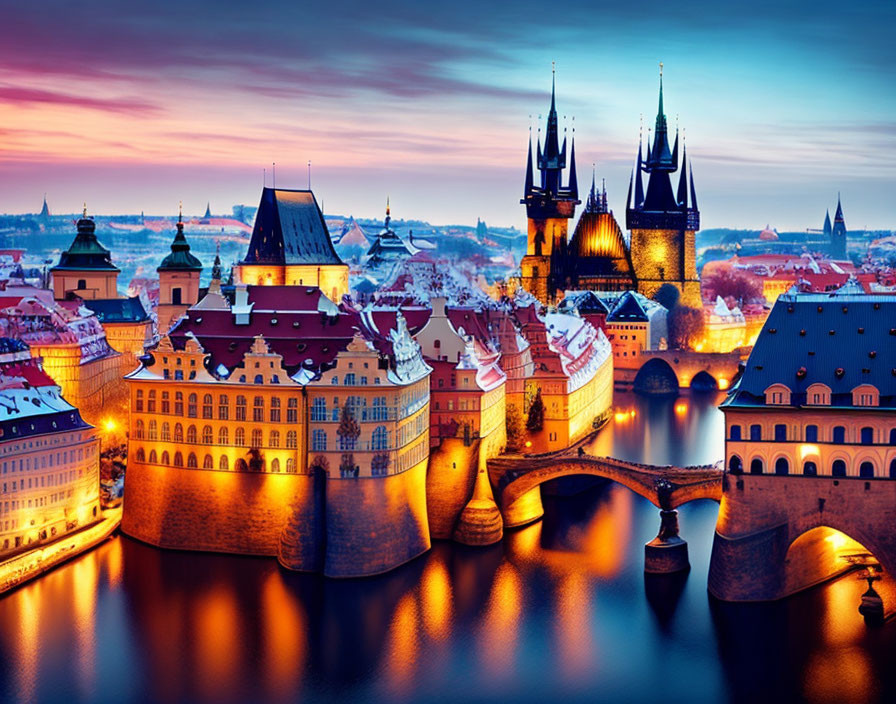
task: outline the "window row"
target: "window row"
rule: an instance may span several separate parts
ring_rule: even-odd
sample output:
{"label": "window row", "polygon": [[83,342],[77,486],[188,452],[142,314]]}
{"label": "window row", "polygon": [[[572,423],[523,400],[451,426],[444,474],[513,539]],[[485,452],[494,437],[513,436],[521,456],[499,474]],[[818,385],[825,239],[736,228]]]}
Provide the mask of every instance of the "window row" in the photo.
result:
{"label": "window row", "polygon": [[[387,398],[384,396],[372,398],[372,405],[368,407],[367,397],[349,396],[342,408],[350,411],[353,417],[362,422],[395,420],[397,416],[397,407],[387,405]],[[316,397],[312,400],[310,413],[312,421],[319,422],[331,421],[337,422],[342,418],[338,399],[333,398],[333,405],[328,408],[326,399],[322,397]]]}
{"label": "window row", "polygon": [[858,428],[849,428],[840,425],[831,427],[829,435],[819,432],[819,426],[814,424],[806,425],[803,429],[803,437],[797,437],[795,433],[788,433],[788,424],[777,424],[773,426],[771,435],[767,434],[763,438],[763,429],[761,424],[753,424],[748,427],[749,438],[744,438],[742,425],[730,425],[729,432],[729,440],[736,441],[747,439],[751,441],[765,441],[784,442],[791,441],[812,443],[817,442],[829,442],[835,444],[858,444],[867,445],[880,444],[896,446],[896,428],[892,428],[888,431],[876,429],[870,426]]}
{"label": "window row", "polygon": [[[223,394],[219,395],[216,403],[212,394],[204,394],[201,401],[196,393],[190,394],[186,397],[186,407],[183,392],[175,392],[163,391],[159,394],[154,389],[149,391],[145,399],[143,389],[137,389],[135,397],[134,408],[135,412],[161,413],[193,418],[229,420],[231,416],[230,396]],[[250,407],[246,396],[238,395],[235,399],[233,418],[239,421],[247,421],[251,409],[251,418],[253,422],[281,422],[283,418],[281,397],[273,397],[267,405],[263,396],[255,396]],[[286,409],[286,423],[298,423],[298,397],[287,398]]]}
{"label": "window row", "polygon": [[[800,474],[808,476],[818,476],[818,464],[814,461],[804,461],[801,469],[797,468],[796,472],[791,472],[790,461],[785,457],[777,458],[772,469],[767,472],[763,460],[757,457],[751,460],[749,468],[749,474],[758,474],[773,473],[777,475]],[[863,461],[859,466],[859,478],[873,478],[877,476],[887,476],[891,478],[896,478],[896,457],[889,464],[887,475],[877,474],[874,461]],[[847,463],[840,458],[832,462],[830,468],[830,476],[837,477],[847,477]],[[740,474],[746,471],[741,458],[736,455],[731,455],[728,464],[728,470],[734,474]]]}
{"label": "window row", "polygon": [[377,426],[371,434],[370,443],[359,443],[359,437],[351,434],[340,434],[338,430],[331,448],[329,444],[327,431],[320,429],[313,429],[311,436],[311,451],[316,452],[325,452],[329,450],[350,451],[360,450],[365,451],[391,450],[391,435],[385,426]]}
{"label": "window row", "polygon": [[[142,463],[158,464],[177,467],[200,468],[199,460],[196,454],[191,452],[187,455],[185,464],[183,454],[178,451],[171,454],[167,451],[163,451],[159,455],[154,448],[147,454],[143,447],[136,449],[135,460]],[[281,464],[279,458],[273,458],[269,463],[262,457],[254,457],[247,459],[237,458],[233,465],[233,471],[252,471],[261,472],[268,471],[276,473],[281,472]],[[230,458],[226,455],[221,455],[216,463],[211,454],[205,454],[202,461],[201,468],[206,469],[230,470]],[[290,473],[296,473],[296,466],[294,458],[287,458],[284,464],[285,472]]]}
{"label": "window row", "polygon": [[[138,419],[134,426],[134,440],[158,440],[179,443],[226,446],[230,444],[230,427],[219,427],[216,437],[211,426],[204,426],[199,435],[196,426],[188,426],[185,435],[182,424],[176,422],[172,428],[168,422],[162,422],[160,427],[155,420],[150,420],[145,426],[142,419]],[[252,429],[249,436],[251,442],[247,443],[246,428],[236,427],[233,433],[233,445],[242,446],[281,448],[281,432],[273,429],[268,433],[266,445],[263,430],[259,428]],[[283,446],[287,449],[298,449],[298,433],[292,430],[284,433],[285,442]]]}

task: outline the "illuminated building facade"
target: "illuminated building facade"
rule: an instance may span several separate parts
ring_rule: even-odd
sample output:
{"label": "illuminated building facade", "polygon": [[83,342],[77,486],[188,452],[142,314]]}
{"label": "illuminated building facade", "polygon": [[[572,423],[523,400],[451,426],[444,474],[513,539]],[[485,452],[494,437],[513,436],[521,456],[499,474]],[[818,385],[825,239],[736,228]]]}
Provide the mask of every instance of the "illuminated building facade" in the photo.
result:
{"label": "illuminated building facade", "polygon": [[341,260],[334,249],[322,214],[311,190],[289,190],[264,187],[246,258],[236,266],[238,281],[251,285],[299,286],[318,287],[333,301],[338,303],[348,291],[348,267]]}
{"label": "illuminated building facade", "polygon": [[[626,225],[631,232],[631,255],[638,291],[650,299],[663,284],[669,283],[675,285],[681,293],[681,303],[693,307],[701,307],[700,283],[696,268],[696,253],[695,234],[699,227],[699,217],[692,169],[689,177],[689,166],[685,149],[679,164],[677,129],[674,144],[670,149],[666,114],[664,114],[662,80],[662,73],[660,79],[659,105],[652,142],[648,144],[646,161],[639,143],[637,165],[627,198]],[[670,176],[681,168],[677,191],[674,193]],[[642,172],[649,174],[646,194],[643,187]]]}
{"label": "illuminated building facade", "polygon": [[526,253],[521,262],[521,283],[523,288],[544,304],[552,303],[562,286],[552,265],[555,254],[564,254],[567,243],[569,220],[574,216],[575,208],[579,203],[575,159],[575,147],[573,141],[569,162],[570,170],[568,183],[563,186],[563,173],[567,165],[566,137],[560,144],[554,85],[552,85],[551,105],[548,115],[543,151],[540,136],[537,142],[537,167],[541,178],[536,185],[533,167],[531,136],[529,145],[523,198],[520,202],[526,206],[528,224]]}
{"label": "illuminated building facade", "polygon": [[401,318],[388,334],[389,350],[376,349],[359,332],[360,318],[335,306],[317,287],[237,285],[232,304],[220,293],[220,282],[214,278],[206,296],[183,316],[151,356],[152,360],[128,377],[131,398],[129,467],[127,475],[122,530],[151,544],[167,547],[275,556],[288,568],[337,576],[359,576],[386,571],[426,551],[430,544],[426,510],[425,479],[429,448],[429,370]]}
{"label": "illuminated building facade", "polygon": [[99,513],[99,441],[92,427],[83,421],[77,409],[65,400],[58,385],[48,376],[23,341],[0,337],[0,497],[0,559],[54,540],[96,521]]}
{"label": "illuminated building facade", "polygon": [[615,369],[625,369],[638,370],[643,363],[642,355],[646,351],[664,349],[668,340],[667,310],[660,304],[634,292],[629,291],[623,294],[610,304],[611,310],[606,316],[604,330],[612,346]]}
{"label": "illuminated building facade", "polygon": [[97,239],[95,231],[96,227],[93,219],[87,217],[86,206],[83,215],[77,224],[77,235],[68,249],[62,252],[59,263],[50,270],[55,300],[63,300],[73,295],[85,300],[94,299],[108,299],[117,297],[117,278],[120,271],[112,262],[110,251],[101,245]]}

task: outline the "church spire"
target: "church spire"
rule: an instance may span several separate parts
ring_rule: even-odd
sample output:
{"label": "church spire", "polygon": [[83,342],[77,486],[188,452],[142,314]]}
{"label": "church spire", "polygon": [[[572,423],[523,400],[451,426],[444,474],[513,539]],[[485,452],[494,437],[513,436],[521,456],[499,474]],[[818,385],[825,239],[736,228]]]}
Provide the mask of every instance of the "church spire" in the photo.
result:
{"label": "church spire", "polygon": [[569,190],[572,197],[578,199],[578,193],[577,174],[575,158],[575,146],[574,137],[573,137],[571,149],[570,168]]}
{"label": "church spire", "polygon": [[[686,147],[683,148],[683,156],[677,192],[677,201],[679,206],[683,209],[687,209],[687,192],[688,188],[687,177],[687,166]],[[677,140],[676,142],[676,150],[677,148]]]}
{"label": "church spire", "polygon": [[691,198],[690,209],[696,211],[698,208],[694,181],[692,163],[690,166],[690,192]]}
{"label": "church spire", "polygon": [[840,192],[838,190],[838,202],[834,220],[835,223],[840,222],[844,222],[844,219],[841,202]]}
{"label": "church spire", "polygon": [[639,145],[637,165],[635,172],[635,200],[632,207],[639,210],[643,205],[644,201],[643,184],[641,177],[641,173],[644,167],[642,155],[642,144],[639,138]]}
{"label": "church spire", "polygon": [[526,172],[524,191],[524,195],[529,193],[533,189],[534,185],[532,150],[531,135],[531,127],[530,132],[528,146],[528,152]]}
{"label": "church spire", "polygon": [[667,129],[667,120],[664,110],[662,74],[664,66],[660,62],[660,77],[658,111],[656,119],[652,144],[649,145],[649,150],[647,159],[646,170],[650,172],[655,170],[660,171],[674,172],[677,168],[677,163],[674,159],[669,147]]}

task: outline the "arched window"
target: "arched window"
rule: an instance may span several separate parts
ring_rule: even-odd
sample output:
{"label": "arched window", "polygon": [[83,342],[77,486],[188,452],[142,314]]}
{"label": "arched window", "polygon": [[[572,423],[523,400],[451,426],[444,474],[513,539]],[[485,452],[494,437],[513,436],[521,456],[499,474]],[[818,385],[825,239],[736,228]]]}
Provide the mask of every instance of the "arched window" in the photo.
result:
{"label": "arched window", "polygon": [[327,435],[325,430],[319,429],[314,429],[312,432],[312,451],[317,452],[323,452],[327,451]]}
{"label": "arched window", "polygon": [[206,454],[204,458],[203,465],[203,469],[214,469],[214,464],[212,456],[210,454]]}
{"label": "arched window", "polygon": [[157,429],[157,424],[155,420],[150,420],[148,426],[148,440],[158,440]]}
{"label": "arched window", "polygon": [[729,432],[729,439],[733,441],[737,441],[741,440],[741,425],[731,425]]}
{"label": "arched window", "polygon": [[235,437],[234,444],[238,446],[245,446],[245,431],[242,427],[235,429]]}
{"label": "arched window", "polygon": [[866,461],[860,464],[860,477],[865,478],[874,478],[874,467],[873,463],[869,461]]}
{"label": "arched window", "polygon": [[269,440],[269,447],[274,448],[279,448],[280,444],[280,435],[279,431],[270,431]]}
{"label": "arched window", "polygon": [[183,467],[183,460],[182,455],[180,451],[176,451],[174,455],[174,466],[179,467]]}
{"label": "arched window", "polygon": [[869,445],[873,444],[874,440],[874,429],[871,427],[862,427],[860,431],[860,438],[861,444],[865,445]]}
{"label": "arched window", "polygon": [[168,452],[167,451],[163,451],[161,455],[161,464],[166,465],[170,465],[170,457]]}
{"label": "arched window", "polygon": [[730,473],[737,474],[741,474],[743,470],[742,459],[736,455],[732,455],[729,460],[728,467]]}
{"label": "arched window", "polygon": [[229,433],[227,427],[220,427],[218,434],[218,444],[225,446],[229,444]]}
{"label": "arched window", "polygon": [[286,438],[286,449],[297,449],[297,435],[295,431],[288,431]]}
{"label": "arched window", "polygon": [[148,396],[147,408],[147,412],[152,413],[156,412],[156,390],[150,390]]}
{"label": "arched window", "polygon": [[257,428],[252,430],[251,435],[251,446],[257,448],[262,447],[263,443],[262,430]]}
{"label": "arched window", "polygon": [[144,393],[142,389],[138,389],[136,392],[135,411],[138,412],[143,412],[144,403],[143,399]]}
{"label": "arched window", "polygon": [[844,444],[845,442],[846,430],[844,426],[834,426],[832,434],[832,442],[835,444]]}
{"label": "arched window", "polygon": [[761,441],[761,425],[757,424],[750,425],[750,441]]}
{"label": "arched window", "polygon": [[206,445],[211,445],[213,442],[213,432],[211,426],[207,425],[203,427],[202,434],[202,443]]}
{"label": "arched window", "polygon": [[145,462],[145,453],[144,449],[141,447],[137,449],[136,454],[136,460],[139,462]]}
{"label": "arched window", "polygon": [[312,402],[311,413],[311,421],[326,421],[326,400],[322,397],[315,397]]}
{"label": "arched window", "polygon": [[838,459],[833,462],[832,467],[832,476],[837,477],[846,477],[846,463],[842,460]]}
{"label": "arched window", "polygon": [[818,442],[818,426],[813,424],[814,425],[807,425],[805,431],[805,436],[806,442],[813,443]]}
{"label": "arched window", "polygon": [[183,442],[183,428],[180,423],[176,423],[174,427],[174,442],[179,443]]}
{"label": "arched window", "polygon": [[389,442],[388,439],[388,432],[385,426],[377,426],[374,430],[371,437],[372,441],[371,446],[371,450],[384,450],[388,449]]}
{"label": "arched window", "polygon": [[775,467],[775,475],[787,475],[789,472],[789,462],[785,457],[781,457],[776,460]]}
{"label": "arched window", "polygon": [[170,414],[170,409],[169,392],[163,391],[161,395],[161,413],[166,414]]}
{"label": "arched window", "polygon": [[784,424],[776,424],[774,427],[774,432],[775,442],[787,442],[787,426]]}
{"label": "arched window", "polygon": [[153,448],[150,452],[148,460],[149,463],[157,463],[157,457],[156,450],[154,449]]}
{"label": "arched window", "polygon": [[889,469],[889,474],[890,478],[896,478],[896,458],[895,458],[890,462]]}
{"label": "arched window", "polygon": [[194,392],[188,396],[188,416],[192,418],[197,417],[197,396]]}
{"label": "arched window", "polygon": [[286,473],[295,473],[295,463],[293,458],[288,458],[286,461]]}
{"label": "arched window", "polygon": [[386,404],[386,397],[376,397],[373,399],[372,420],[377,421],[384,421],[388,420],[388,408]]}
{"label": "arched window", "polygon": [[280,463],[278,458],[274,458],[271,463],[271,472],[274,472],[279,473],[280,471]]}
{"label": "arched window", "polygon": [[187,428],[186,441],[187,443],[194,444],[197,442],[197,433],[195,425],[191,425]]}
{"label": "arched window", "polygon": [[262,384],[264,383],[264,379],[262,374],[256,374],[254,378],[254,384]]}
{"label": "arched window", "polygon": [[163,422],[161,426],[161,432],[160,439],[163,441],[170,441],[170,427],[168,422]]}
{"label": "arched window", "polygon": [[196,455],[191,451],[188,456],[187,463],[188,468],[196,468],[198,467]]}
{"label": "arched window", "polygon": [[298,399],[294,397],[288,399],[287,410],[287,423],[294,423],[298,422]]}
{"label": "arched window", "polygon": [[246,421],[246,409],[247,405],[245,396],[239,395],[236,399],[236,412],[235,419],[238,421]]}
{"label": "arched window", "polygon": [[253,410],[253,422],[264,422],[264,402],[261,396],[254,397]]}
{"label": "arched window", "polygon": [[751,461],[750,470],[750,474],[763,474],[763,461],[759,458],[755,458]]}
{"label": "arched window", "polygon": [[817,476],[817,467],[814,461],[805,461],[803,467],[803,474],[807,476]]}
{"label": "arched window", "polygon": [[224,470],[229,470],[229,463],[227,455],[222,455],[219,462],[219,469]]}
{"label": "arched window", "polygon": [[144,435],[144,424],[142,420],[138,419],[135,424],[135,432],[134,430],[135,439],[143,439]]}
{"label": "arched window", "polygon": [[203,406],[202,415],[203,419],[213,419],[213,398],[211,394],[205,394],[203,398]]}
{"label": "arched window", "polygon": [[235,471],[242,472],[248,472],[248,466],[244,458],[238,458],[235,463],[234,467]]}

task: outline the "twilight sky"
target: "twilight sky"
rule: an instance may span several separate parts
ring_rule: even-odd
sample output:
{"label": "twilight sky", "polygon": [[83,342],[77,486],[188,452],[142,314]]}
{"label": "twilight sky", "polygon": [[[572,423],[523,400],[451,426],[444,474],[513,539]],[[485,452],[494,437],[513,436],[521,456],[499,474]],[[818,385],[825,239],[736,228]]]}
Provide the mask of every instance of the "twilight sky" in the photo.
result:
{"label": "twilight sky", "polygon": [[36,0],[5,4],[0,29],[0,212],[35,212],[45,192],[53,212],[77,212],[84,200],[95,213],[174,213],[181,198],[187,212],[229,212],[232,203],[257,204],[264,168],[276,161],[278,186],[305,188],[308,159],[313,162],[313,188],[328,212],[380,217],[388,194],[395,217],[418,218],[437,223],[474,223],[479,216],[491,224],[526,226],[521,197],[529,125],[541,125],[548,109],[552,59],[557,63],[558,111],[575,130],[580,183],[590,182],[592,161],[607,182],[611,206],[621,218],[642,112],[647,129],[656,116],[658,62],[663,60],[667,115],[685,128],[705,227],[819,227],[841,190],[848,227],[896,228],[896,41],[896,2],[756,0],[731,7],[719,2],[562,2],[457,0],[453,3],[279,0],[258,3],[206,0],[177,3],[106,0]]}

